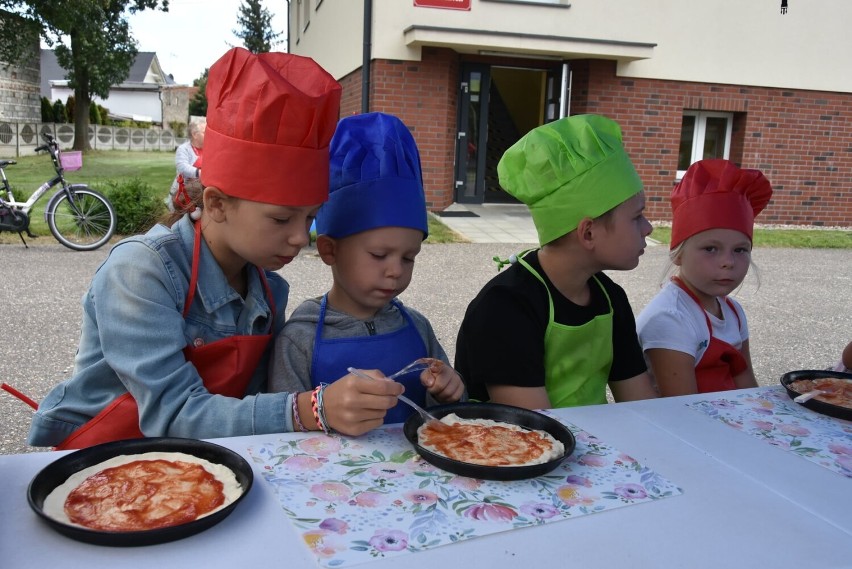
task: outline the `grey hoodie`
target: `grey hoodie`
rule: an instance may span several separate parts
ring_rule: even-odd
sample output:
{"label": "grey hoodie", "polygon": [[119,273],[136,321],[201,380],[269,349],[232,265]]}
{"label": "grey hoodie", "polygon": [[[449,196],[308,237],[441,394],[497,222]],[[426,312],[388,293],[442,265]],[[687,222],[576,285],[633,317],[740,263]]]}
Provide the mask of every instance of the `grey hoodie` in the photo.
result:
{"label": "grey hoodie", "polygon": [[[318,297],[304,301],[293,313],[276,340],[269,375],[268,389],[272,392],[298,392],[312,389],[310,372],[314,343],[322,298]],[[368,325],[374,328],[374,335],[386,334],[397,330],[407,325],[404,316],[394,305],[389,303],[370,321],[361,320],[327,306],[322,337],[331,339],[370,336]],[[429,321],[422,314],[411,308],[406,308],[427,349],[427,357],[436,358],[450,365],[445,352],[436,337]],[[438,403],[427,393],[427,406]],[[385,370],[390,373],[396,370]]]}

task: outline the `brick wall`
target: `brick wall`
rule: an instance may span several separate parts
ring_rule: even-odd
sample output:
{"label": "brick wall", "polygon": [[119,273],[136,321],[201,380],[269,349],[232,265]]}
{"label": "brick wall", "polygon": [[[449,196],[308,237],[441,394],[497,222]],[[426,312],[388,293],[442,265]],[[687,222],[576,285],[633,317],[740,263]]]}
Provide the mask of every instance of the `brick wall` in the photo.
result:
{"label": "brick wall", "polygon": [[[41,121],[40,75],[39,60],[39,39],[35,36],[21,61],[14,65],[10,65],[4,62],[0,62],[0,120],[7,121]],[[0,22],[0,29],[2,29],[2,22]]]}
{"label": "brick wall", "polygon": [[[683,110],[721,111],[734,113],[731,159],[741,166],[760,169],[773,182],[773,199],[757,221],[764,223],[852,226],[852,94],[667,81],[616,77],[614,62],[601,60],[571,61],[573,76],[570,113],[603,113],[621,124],[627,148],[647,189],[649,219],[666,221],[671,219],[668,197],[675,182]],[[424,48],[421,62],[373,61],[370,109],[398,115],[411,129],[420,147],[428,208],[442,210],[453,201],[455,132],[459,63],[458,55],[448,49]],[[361,74],[359,70],[340,80],[343,87],[341,117],[361,112]]]}
{"label": "brick wall", "polygon": [[[421,62],[408,62],[389,60],[374,60],[371,65],[370,110],[396,115],[410,128],[420,151],[427,207],[432,210],[441,210],[453,203],[455,143],[458,88],[458,57],[452,50],[435,48],[424,48]],[[341,117],[361,112],[361,72],[358,70],[340,80],[343,90],[341,109]]]}
{"label": "brick wall", "polygon": [[574,77],[571,112],[575,114],[589,112],[607,115],[621,124],[626,146],[646,187],[649,219],[670,220],[668,196],[675,180],[682,111],[687,110],[724,111],[735,114],[730,158],[742,166],[761,169],[773,184],[773,200],[757,220],[764,223],[852,226],[852,94],[652,80],[615,77],[615,62],[590,60],[572,63]]}

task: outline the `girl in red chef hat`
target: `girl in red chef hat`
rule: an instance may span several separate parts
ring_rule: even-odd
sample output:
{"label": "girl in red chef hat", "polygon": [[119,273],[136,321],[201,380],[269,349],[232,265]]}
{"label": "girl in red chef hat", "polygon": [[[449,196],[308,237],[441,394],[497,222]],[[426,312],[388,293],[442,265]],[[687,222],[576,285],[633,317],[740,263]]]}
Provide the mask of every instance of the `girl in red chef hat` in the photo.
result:
{"label": "girl in red chef hat", "polygon": [[747,320],[741,305],[728,296],[741,285],[750,267],[754,218],[766,206],[772,195],[771,185],[765,176],[757,170],[741,169],[728,160],[712,159],[695,162],[674,189],[671,196],[673,214],[670,256],[677,272],[640,314],[637,321],[640,342],[661,396],[711,392],[757,386],[750,357]]}
{"label": "girl in red chef hat", "polygon": [[322,392],[266,393],[267,369],[274,336],[283,328],[289,285],[277,272],[290,262],[308,242],[308,229],[329,191],[329,143],[339,118],[340,85],[311,59],[283,53],[254,54],[234,47],[210,68],[207,86],[208,112],[201,183],[194,189],[188,184],[183,215],[171,226],[158,225],[145,234],[119,242],[97,272],[83,301],[81,340],[72,377],[55,387],[38,407],[31,426],[29,444],[71,449],[127,438],[165,436],[209,438],[329,428],[356,436],[382,424],[386,410],[395,406],[403,386],[391,381],[374,381],[347,374]]}

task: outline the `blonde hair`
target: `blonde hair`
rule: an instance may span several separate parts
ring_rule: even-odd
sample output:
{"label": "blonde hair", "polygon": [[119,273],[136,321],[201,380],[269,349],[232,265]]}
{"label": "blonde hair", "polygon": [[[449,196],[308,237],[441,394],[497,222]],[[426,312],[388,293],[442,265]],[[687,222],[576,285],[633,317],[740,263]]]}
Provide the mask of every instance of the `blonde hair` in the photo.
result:
{"label": "blonde hair", "polygon": [[[686,243],[694,237],[694,235],[679,243],[678,245],[669,251],[669,261],[664,267],[660,281],[661,288],[670,280],[672,276],[679,274],[675,261],[682,253]],[[753,273],[757,284],[757,290],[760,286],[760,274],[759,267],[755,264],[750,254],[749,273]],[[739,290],[746,279],[736,288]]]}

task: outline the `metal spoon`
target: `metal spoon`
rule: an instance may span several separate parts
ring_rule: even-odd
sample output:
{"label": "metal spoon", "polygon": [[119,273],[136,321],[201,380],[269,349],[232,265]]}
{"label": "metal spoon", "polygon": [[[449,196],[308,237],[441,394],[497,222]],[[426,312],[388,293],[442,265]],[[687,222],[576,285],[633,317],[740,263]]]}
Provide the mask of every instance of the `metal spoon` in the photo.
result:
{"label": "metal spoon", "polygon": [[[398,399],[409,405],[418,412],[425,423],[436,430],[441,431],[449,430],[452,427],[442,422],[419,405],[410,399],[403,395],[399,395]],[[377,380],[377,379],[360,370],[348,366],[347,371],[352,374],[366,379]],[[410,372],[418,362],[413,362],[398,372],[386,377],[389,379],[396,377],[405,372]],[[429,364],[422,364],[424,370]]]}

